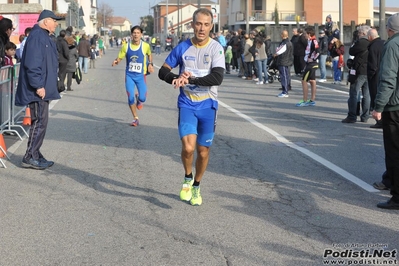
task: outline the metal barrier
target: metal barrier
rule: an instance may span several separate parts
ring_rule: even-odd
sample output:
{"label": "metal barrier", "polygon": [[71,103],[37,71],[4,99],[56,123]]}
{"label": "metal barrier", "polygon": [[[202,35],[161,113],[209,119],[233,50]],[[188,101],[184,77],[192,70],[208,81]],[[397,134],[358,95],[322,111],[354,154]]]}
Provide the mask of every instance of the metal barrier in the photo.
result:
{"label": "metal barrier", "polygon": [[19,118],[25,111],[26,107],[22,107],[18,106],[15,105],[15,96],[17,89],[19,74],[20,65],[19,63],[15,65],[14,64],[12,79],[12,86],[11,113],[10,121],[8,124],[8,129],[3,130],[6,131],[15,133],[22,141],[22,138],[17,130],[13,130],[12,128],[20,128],[24,134],[28,137],[28,134],[22,126],[16,124]]}
{"label": "metal barrier", "polygon": [[12,76],[12,67],[8,66],[0,69],[0,101],[1,105],[0,110],[0,130],[2,131],[3,129],[9,122],[11,114],[10,115],[11,109],[11,98]]}
{"label": "metal barrier", "polygon": [[[0,69],[0,104],[1,102],[0,111],[0,133],[2,134],[3,133],[3,129],[7,126],[10,121],[11,113],[11,99],[12,77],[12,70],[13,68],[9,66]],[[0,146],[1,151],[5,154],[8,159],[8,156],[5,150]],[[0,157],[0,162],[3,166],[5,169],[6,167],[4,163]]]}
{"label": "metal barrier", "polygon": [[[0,134],[7,133],[18,136],[21,141],[22,139],[20,133],[14,128],[19,128],[28,138],[28,134],[26,131],[21,125],[16,125],[19,118],[25,111],[26,107],[15,106],[15,97],[19,74],[20,64],[12,66],[1,67],[0,71]],[[6,169],[5,163],[0,159],[0,164]],[[1,151],[9,158],[4,149],[0,146]]]}

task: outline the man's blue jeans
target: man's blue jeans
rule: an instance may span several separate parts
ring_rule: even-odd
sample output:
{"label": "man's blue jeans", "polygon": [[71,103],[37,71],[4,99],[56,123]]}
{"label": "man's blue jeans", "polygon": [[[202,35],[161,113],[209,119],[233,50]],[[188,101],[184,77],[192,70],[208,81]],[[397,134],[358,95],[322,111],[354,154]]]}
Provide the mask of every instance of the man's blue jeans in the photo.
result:
{"label": "man's blue jeans", "polygon": [[320,75],[320,79],[326,79],[326,63],[327,55],[320,55],[319,58],[319,63]]}
{"label": "man's blue jeans", "polygon": [[341,81],[341,79],[342,73],[341,68],[338,67],[338,65],[339,61],[334,59],[332,61],[332,65],[333,75],[334,81]]}
{"label": "man's blue jeans", "polygon": [[[265,84],[268,79],[267,70],[268,70],[267,65],[267,59],[263,59],[265,60],[255,60],[257,65],[257,70],[258,74],[259,82],[263,81]],[[264,75],[263,77],[262,73],[263,71]]]}
{"label": "man's blue jeans", "polygon": [[[86,69],[88,69],[89,59],[90,58],[86,57],[79,56],[78,61],[79,66],[82,72],[83,73],[87,74],[88,70]],[[83,67],[82,69],[82,65],[83,63]]]}
{"label": "man's blue jeans", "polygon": [[348,103],[348,107],[349,111],[348,114],[348,118],[352,120],[356,120],[357,118],[356,112],[357,108],[357,105],[360,94],[360,88],[362,91],[363,98],[361,102],[362,110],[360,117],[362,121],[366,121],[369,117],[370,107],[370,96],[369,92],[367,75],[359,75],[357,78],[356,82],[355,82],[350,86]]}

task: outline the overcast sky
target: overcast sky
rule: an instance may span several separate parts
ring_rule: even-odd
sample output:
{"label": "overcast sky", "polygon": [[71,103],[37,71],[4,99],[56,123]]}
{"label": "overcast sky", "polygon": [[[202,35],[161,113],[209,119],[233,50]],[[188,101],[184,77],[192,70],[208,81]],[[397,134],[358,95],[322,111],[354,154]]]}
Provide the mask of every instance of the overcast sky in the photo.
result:
{"label": "overcast sky", "polygon": [[[146,15],[150,14],[150,8],[157,4],[161,0],[98,0],[98,5],[105,3],[112,7],[114,11],[114,16],[118,16],[125,17],[134,25],[139,24],[140,20],[139,18]],[[385,0],[387,7],[399,7],[399,0]],[[379,0],[374,0],[374,6],[379,6]],[[197,3],[197,0],[191,0],[195,3]]]}

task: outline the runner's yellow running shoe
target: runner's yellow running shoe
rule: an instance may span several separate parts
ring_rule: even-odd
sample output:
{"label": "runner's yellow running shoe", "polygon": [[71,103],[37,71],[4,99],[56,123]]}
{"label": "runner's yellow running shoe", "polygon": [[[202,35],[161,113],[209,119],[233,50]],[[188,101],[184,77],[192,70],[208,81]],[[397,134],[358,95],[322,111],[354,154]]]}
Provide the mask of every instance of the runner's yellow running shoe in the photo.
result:
{"label": "runner's yellow running shoe", "polygon": [[192,187],[193,182],[194,184],[194,180],[192,179],[187,179],[185,178],[183,183],[182,188],[180,192],[180,199],[186,201],[190,201],[190,200],[192,196],[192,191],[191,193]]}
{"label": "runner's yellow running shoe", "polygon": [[202,204],[202,197],[200,193],[200,187],[198,186],[193,186],[191,190],[192,192],[192,196],[190,202],[190,204],[194,206],[198,206]]}

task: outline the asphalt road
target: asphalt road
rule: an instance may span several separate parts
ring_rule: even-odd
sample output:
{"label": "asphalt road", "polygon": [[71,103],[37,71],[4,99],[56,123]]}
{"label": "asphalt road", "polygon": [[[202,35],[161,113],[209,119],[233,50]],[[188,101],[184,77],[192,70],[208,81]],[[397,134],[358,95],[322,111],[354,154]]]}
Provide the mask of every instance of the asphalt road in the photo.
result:
{"label": "asphalt road", "polygon": [[[300,79],[294,78],[289,98],[277,98],[279,83],[258,86],[252,81],[245,81],[233,75],[226,76],[219,90],[220,105],[216,134],[208,168],[201,184],[203,205],[195,207],[178,199],[184,172],[180,159],[181,146],[177,130],[177,112],[176,103],[178,90],[158,79],[157,72],[148,76],[148,97],[143,109],[139,112],[140,126],[136,128],[128,126],[132,119],[128,106],[124,86],[124,62],[112,69],[111,64],[117,53],[117,49],[110,49],[84,77],[82,84],[72,86],[75,90],[64,95],[61,100],[52,103],[48,131],[41,151],[47,158],[55,161],[55,166],[43,171],[24,169],[19,166],[26,147],[26,139],[13,141],[8,148],[11,159],[5,162],[8,168],[0,170],[0,265],[245,265],[331,265],[333,259],[343,259],[343,263],[373,265],[385,261],[391,265],[397,264],[399,212],[377,209],[376,203],[390,199],[389,191],[375,191],[370,184],[381,179],[384,168],[384,152],[382,144],[382,131],[368,128],[375,122],[370,119],[368,123],[342,124],[347,112],[348,87],[325,83],[318,85],[316,107],[294,107],[302,97]],[[162,65],[166,54],[153,57],[156,67]],[[378,257],[380,250],[387,252],[385,257]]]}

